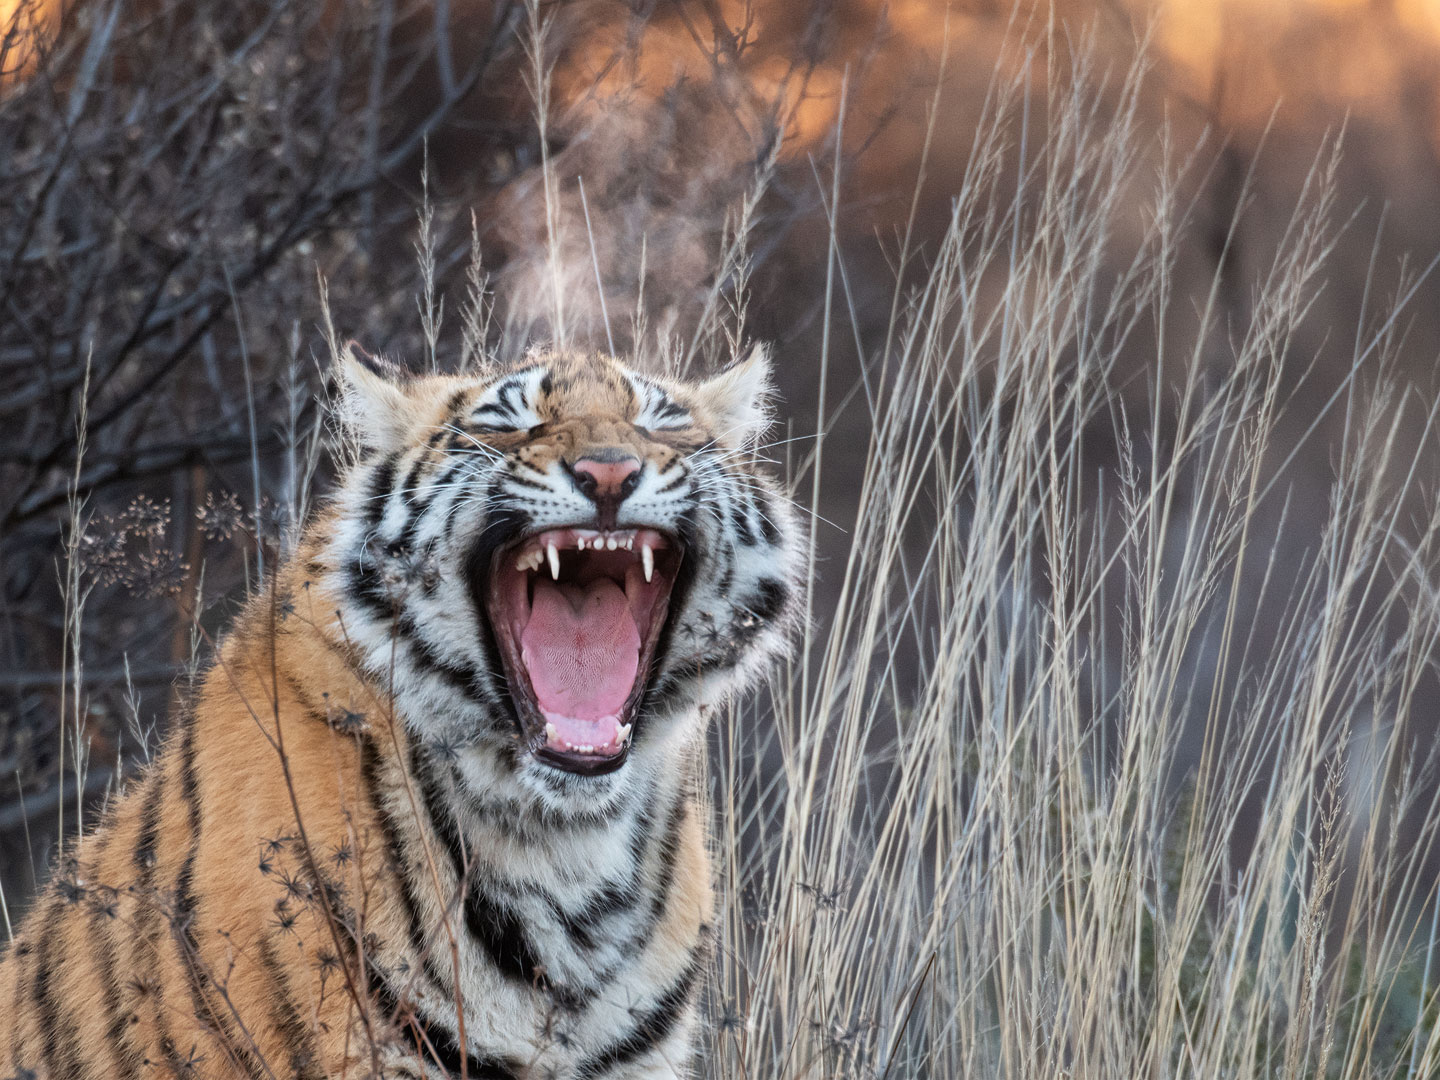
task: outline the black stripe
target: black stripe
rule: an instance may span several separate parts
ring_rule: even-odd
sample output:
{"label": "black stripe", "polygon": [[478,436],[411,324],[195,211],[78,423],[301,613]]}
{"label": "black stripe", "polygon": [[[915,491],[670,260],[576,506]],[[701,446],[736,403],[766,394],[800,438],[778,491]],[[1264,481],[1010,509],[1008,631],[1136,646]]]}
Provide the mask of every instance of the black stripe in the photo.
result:
{"label": "black stripe", "polygon": [[632,874],[632,880],[622,883],[608,883],[589,897],[581,908],[575,911],[566,910],[557,900],[550,898],[550,905],[559,922],[575,944],[586,949],[596,949],[595,935],[605,921],[632,907],[640,895]]}
{"label": "black stripe", "polygon": [[[673,638],[679,620],[667,617],[662,627],[652,659],[652,672],[638,714],[642,718],[660,711],[665,699],[682,676],[684,663],[657,679],[654,672],[661,665],[661,658],[670,657]],[[671,589],[670,612],[685,612],[695,579],[697,559],[683,557]],[[677,523],[676,531],[684,552],[694,552],[698,535],[693,520],[683,516]],[[635,737],[644,734],[642,728]]]}
{"label": "black stripe", "polygon": [[[462,1072],[462,1059],[465,1072],[471,1080],[519,1080],[522,1064],[510,1058],[481,1058],[468,1052],[462,1055],[455,1036],[447,1025],[427,1015],[413,1002],[401,1003],[385,979],[377,975],[367,979],[372,994],[388,1016],[401,1023],[410,1020],[424,1033],[425,1039],[433,1049],[436,1062],[452,1077],[459,1077]],[[430,1056],[424,1042],[420,1042],[421,1053],[426,1057]]]}
{"label": "black stripe", "polygon": [[35,944],[35,970],[31,987],[41,1045],[40,1062],[52,1078],[78,1078],[89,1074],[89,1069],[83,1072],[79,1030],[61,998],[53,992],[52,981],[56,974],[52,967],[52,945],[58,943],[65,906],[60,897],[53,897],[45,914]]}
{"label": "black stripe", "polygon": [[648,943],[649,934],[660,920],[669,901],[680,844],[681,830],[689,810],[689,797],[682,791],[670,812],[660,848],[660,867],[659,878],[652,900],[650,924],[643,933],[642,942]]}
{"label": "black stripe", "polygon": [[31,1071],[27,1047],[29,1031],[21,1027],[22,1021],[31,1015],[30,1011],[19,1007],[23,987],[27,980],[27,961],[33,957],[33,950],[28,940],[23,937],[13,941],[3,956],[3,963],[13,965],[13,988],[16,1007],[10,1017],[11,1065],[17,1078]]}
{"label": "black stripe", "polygon": [[[375,560],[366,550],[366,544],[362,543],[359,549],[349,557],[347,591],[349,597],[381,618],[393,615],[393,606]],[[364,510],[365,536],[373,534],[381,521],[392,489],[399,456],[393,454],[384,458],[376,465],[366,489]]]}
{"label": "black stripe", "polygon": [[139,881],[148,887],[153,881],[153,869],[157,860],[156,845],[163,792],[163,770],[156,766],[147,778],[149,785],[141,810],[141,818],[136,847],[132,855],[132,863],[139,872]]}
{"label": "black stripe", "polygon": [[[140,1049],[134,1045],[130,1037],[130,1023],[122,1002],[121,989],[116,970],[116,951],[113,928],[118,922],[119,892],[98,884],[91,888],[90,934],[95,943],[95,966],[102,993],[102,1017],[106,1022],[106,1041],[112,1049],[114,1062],[114,1076],[122,1080],[137,1080],[145,1057]],[[97,867],[113,833],[109,831],[98,834],[94,858]]]}
{"label": "black stripe", "polygon": [[539,962],[519,920],[512,911],[490,896],[468,875],[465,855],[453,812],[445,804],[439,781],[429,764],[420,760],[417,749],[412,747],[412,770],[419,775],[423,802],[433,830],[440,838],[449,855],[457,883],[464,883],[464,916],[467,930],[485,950],[494,966],[508,977],[528,985],[536,982]]}
{"label": "black stripe", "polygon": [[639,881],[653,832],[649,826],[653,820],[654,796],[652,792],[644,807],[634,816],[635,828],[629,844],[630,870],[625,881],[609,881],[592,893],[577,910],[569,911],[552,899],[551,905],[563,927],[576,943],[588,948],[595,948],[594,935],[605,921],[632,907],[641,895]]}
{"label": "black stripe", "polygon": [[443,802],[439,781],[432,770],[416,761],[416,770],[421,776],[422,799],[433,829],[440,837],[449,855],[457,882],[464,882],[464,919],[468,932],[485,950],[493,965],[507,977],[527,985],[548,986],[543,977],[543,968],[519,918],[503,903],[486,892],[472,874],[467,875],[466,861],[454,814]]}
{"label": "black stripe", "polygon": [[[483,614],[478,620],[487,670],[497,678],[505,671],[503,658],[487,612],[490,568],[495,554],[507,539],[520,533],[528,523],[528,517],[513,507],[502,506],[487,515],[486,525],[474,542],[465,559],[463,574],[476,611]],[[509,694],[501,694],[491,707],[497,726],[508,726],[509,730],[518,732],[522,729],[514,701]],[[498,477],[485,494],[490,505],[497,503],[501,485]],[[515,757],[501,754],[496,760],[515,766]]]}
{"label": "black stripe", "polygon": [[[651,901],[645,918],[620,949],[621,957],[607,969],[597,973],[592,981],[592,996],[599,993],[615,976],[619,969],[648,947],[656,929],[661,923],[670,898],[680,843],[680,831],[690,807],[690,797],[682,790],[677,796],[667,815],[665,823],[660,832],[658,879],[650,895]],[[641,871],[637,865],[636,875],[637,881]]]}
{"label": "black stripe", "polygon": [[514,423],[517,418],[515,413],[506,403],[492,402],[481,406],[472,411],[469,418],[473,422],[478,421],[483,416],[490,416],[496,419]]}
{"label": "black stripe", "polygon": [[412,616],[406,613],[395,621],[395,633],[412,646],[412,659],[419,668],[442,679],[474,703],[485,706],[492,703],[475,667],[463,661],[457,661],[442,654],[422,636]]}
{"label": "black stripe", "polygon": [[509,379],[498,391],[497,395],[506,407],[517,414],[525,405],[523,372]]}
{"label": "black stripe", "polygon": [[[689,810],[690,797],[683,791],[677,795],[660,830],[661,841],[658,851],[658,877],[645,918],[626,935],[606,942],[616,950],[617,958],[606,967],[595,970],[582,988],[551,988],[556,997],[573,1009],[578,1009],[596,997],[610,985],[620,970],[630,964],[648,946],[668,904],[680,839],[679,829]],[[591,898],[580,912],[568,915],[552,898],[551,905],[575,944],[592,944],[603,919],[631,906],[643,896],[640,881],[653,832],[642,828],[631,838],[632,868],[628,885],[608,884]],[[637,821],[649,822],[651,806],[647,805]]]}
{"label": "black stripe", "polygon": [[175,907],[172,934],[182,967],[186,971],[189,991],[196,1018],[211,1017],[216,1023],[215,1036],[230,1059],[240,1065],[252,1080],[259,1080],[266,1075],[265,1069],[250,1048],[237,1043],[232,1019],[225,1007],[217,1007],[206,991],[211,978],[204,965],[195,931],[198,903],[193,891],[194,868],[200,849],[202,824],[199,783],[194,764],[194,719],[186,718],[179,754],[182,796],[187,805],[190,834],[190,846],[174,887]]}
{"label": "black stripe", "polygon": [[425,974],[437,991],[444,992],[450,981],[443,978],[437,969],[423,927],[423,921],[412,886],[408,863],[401,844],[395,822],[386,807],[379,776],[380,762],[378,751],[372,740],[366,738],[362,743],[362,775],[370,801],[381,826],[387,861],[397,881],[407,923],[407,935],[411,949],[416,957],[420,958]]}
{"label": "black stripe", "polygon": [[702,969],[705,946],[703,942],[695,947],[686,968],[674,984],[664,992],[653,1007],[639,1016],[634,1027],[628,1035],[580,1062],[573,1073],[575,1080],[586,1080],[599,1076],[655,1050],[673,1031],[694,990]]}
{"label": "black stripe", "polygon": [[[436,502],[443,496],[450,493],[450,487],[456,475],[468,469],[476,468],[475,461],[462,453],[448,462],[442,462],[437,466],[438,470],[430,479],[430,493],[423,497],[416,495],[407,496],[407,506],[411,512],[402,529],[399,542],[407,551],[414,546],[416,535],[425,518],[435,506]],[[412,472],[412,476],[416,476],[423,461]],[[414,482],[407,481],[407,490],[414,487]]]}
{"label": "black stripe", "polygon": [[427,455],[423,453],[418,453],[414,462],[409,468],[395,494],[400,498],[402,505],[409,509],[418,501],[414,490],[428,461]]}
{"label": "black stripe", "polygon": [[92,932],[99,943],[99,955],[97,961],[104,990],[104,1008],[108,1021],[106,1025],[106,1039],[113,1049],[116,1068],[114,1075],[122,1080],[137,1080],[144,1061],[143,1052],[133,1044],[130,1035],[132,1025],[127,1012],[122,1006],[121,991],[115,971],[115,947],[107,921],[114,921],[110,917],[97,912],[92,918]]}
{"label": "black stripe", "polygon": [[155,974],[160,968],[157,940],[159,935],[160,901],[154,882],[158,854],[157,846],[165,785],[164,766],[156,766],[146,779],[149,784],[141,810],[141,824],[132,861],[137,870],[135,889],[137,904],[135,916],[135,955],[130,967],[137,981],[143,981],[145,995],[151,1003],[157,1040],[166,1065],[171,1073],[182,1080],[187,1076],[186,1066],[177,1053],[165,1021],[166,1011],[163,998],[163,984]]}
{"label": "black stripe", "polygon": [[657,494],[666,494],[675,490],[684,484],[688,480],[689,476],[688,470],[682,467],[678,477],[658,490]]}
{"label": "black stripe", "polygon": [[422,758],[418,741],[411,743],[409,757],[412,776],[419,779],[423,803],[432,832],[438,835],[445,847],[452,866],[457,884],[463,882],[466,876],[466,858],[453,814],[444,803],[444,793],[427,757]]}
{"label": "black stripe", "polygon": [[201,825],[201,815],[198,779],[194,766],[194,738],[195,726],[193,718],[188,717],[184,719],[185,726],[180,750],[181,776],[181,791],[188,808],[188,815],[191,834],[191,853],[198,847]]}
{"label": "black stripe", "polygon": [[548,806],[523,804],[518,800],[501,797],[483,798],[467,791],[466,807],[469,812],[485,819],[487,823],[512,835],[526,838],[531,843],[540,843],[557,828],[572,832],[585,829],[601,829],[607,831],[614,826],[613,815],[580,810],[568,811]]}
{"label": "black stripe", "polygon": [[592,933],[590,920],[578,918],[570,913],[552,896],[547,896],[546,899],[553,914],[568,937],[573,948],[593,951],[598,947]]}
{"label": "black stripe", "polygon": [[738,496],[729,501],[730,516],[740,542],[744,547],[754,547],[757,542],[757,537],[748,520],[749,503],[742,496]]}
{"label": "black stripe", "polygon": [[727,596],[730,592],[733,583],[735,568],[735,559],[733,550],[725,551],[725,567],[714,587],[714,592],[720,596]]}
{"label": "black stripe", "polygon": [[259,937],[260,960],[270,981],[271,1023],[284,1045],[291,1075],[297,1080],[323,1080],[317,1047],[310,1029],[304,1022],[293,1000],[288,976],[275,953],[269,932]]}
{"label": "black stripe", "polygon": [[785,608],[789,600],[789,589],[783,582],[773,579],[764,579],[756,585],[755,592],[748,600],[745,606],[750,613],[763,622],[769,622],[775,619]]}
{"label": "black stripe", "polygon": [[763,493],[756,493],[755,498],[756,506],[761,532],[766,543],[772,546],[779,546],[782,535],[774,520],[774,507]]}
{"label": "black stripe", "polygon": [[[507,482],[520,487],[550,493],[551,489],[548,484],[529,480],[517,473],[511,472],[504,477]],[[545,476],[543,472],[530,466],[538,475]]]}
{"label": "black stripe", "polygon": [[479,885],[472,881],[467,889],[465,897],[465,919],[467,928],[484,948],[492,964],[509,979],[528,985],[549,986],[543,975],[543,967],[535,954],[519,917],[501,902],[493,898]]}
{"label": "black stripe", "polygon": [[373,531],[383,517],[390,496],[394,485],[394,479],[400,458],[400,454],[389,454],[379,462],[371,476],[366,492],[365,515],[369,530]]}
{"label": "black stripe", "polygon": [[350,599],[370,611],[373,616],[382,621],[393,617],[396,609],[379,568],[367,553],[361,552],[350,562],[347,595]]}

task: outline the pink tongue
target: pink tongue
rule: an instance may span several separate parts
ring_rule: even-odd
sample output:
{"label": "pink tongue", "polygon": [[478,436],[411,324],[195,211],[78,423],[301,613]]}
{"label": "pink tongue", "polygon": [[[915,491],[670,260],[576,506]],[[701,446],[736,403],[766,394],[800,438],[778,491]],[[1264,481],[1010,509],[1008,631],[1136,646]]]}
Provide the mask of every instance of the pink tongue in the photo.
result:
{"label": "pink tongue", "polygon": [[600,577],[586,586],[562,584],[536,577],[530,618],[521,635],[522,656],[538,703],[548,719],[594,721],[615,718],[615,723],[603,725],[607,730],[618,725],[623,705],[633,685],[638,667],[640,635],[622,588],[612,580]]}

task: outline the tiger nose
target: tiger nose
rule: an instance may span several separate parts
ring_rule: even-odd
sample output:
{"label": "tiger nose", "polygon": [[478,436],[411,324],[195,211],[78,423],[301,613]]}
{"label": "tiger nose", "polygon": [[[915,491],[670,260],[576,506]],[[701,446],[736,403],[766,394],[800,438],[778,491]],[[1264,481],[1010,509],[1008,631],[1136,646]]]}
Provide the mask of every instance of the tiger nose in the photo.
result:
{"label": "tiger nose", "polygon": [[598,526],[602,529],[615,528],[620,503],[633,492],[638,483],[642,464],[638,458],[631,456],[613,456],[607,454],[579,458],[571,467],[574,482],[581,492],[596,503]]}
{"label": "tiger nose", "polygon": [[572,467],[578,485],[585,494],[592,498],[622,499],[632,492],[638,480],[641,463],[636,457],[627,457],[614,461],[587,456],[576,461]]}

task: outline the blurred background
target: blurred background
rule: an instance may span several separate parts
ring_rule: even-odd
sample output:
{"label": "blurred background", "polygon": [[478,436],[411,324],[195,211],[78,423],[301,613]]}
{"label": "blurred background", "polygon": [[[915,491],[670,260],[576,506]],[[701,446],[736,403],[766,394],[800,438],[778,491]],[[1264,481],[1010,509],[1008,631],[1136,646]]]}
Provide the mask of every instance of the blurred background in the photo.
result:
{"label": "blurred background", "polygon": [[[1139,52],[1149,56],[1138,106],[1156,171],[1193,155],[1184,186],[1192,217],[1175,289],[1199,297],[1218,280],[1221,328],[1241,325],[1318,156],[1338,136],[1336,248],[1318,304],[1282,357],[1289,400],[1274,468],[1292,497],[1282,560],[1312,541],[1346,423],[1333,395],[1350,378],[1356,339],[1413,289],[1394,330],[1417,417],[1439,399],[1440,279],[1427,271],[1440,240],[1440,0],[1061,0],[1013,6],[1006,0],[574,0],[539,5],[546,79],[536,77],[537,21],[523,4],[474,0],[257,0],[243,5],[187,0],[0,0],[0,709],[0,881],[13,914],[43,875],[58,827],[70,830],[162,736],[192,661],[203,656],[325,484],[323,279],[337,333],[416,368],[460,366],[467,318],[502,356],[553,336],[558,317],[574,344],[706,364],[720,354],[696,340],[707,304],[745,302],[745,334],[774,344],[785,426],[775,456],[797,462],[818,425],[824,350],[827,452],[816,530],[823,590],[827,561],[843,550],[871,422],[857,380],[888,328],[897,291],[924,277],[928,240],[942,234],[995,73],[1023,75],[1036,94],[1090,42],[1094,84],[1118,88]],[[1188,356],[1197,329],[1181,317],[1126,346],[1114,404],[1139,444],[1164,451],[1165,415],[1146,406],[1157,392],[1156,334]],[[1440,459],[1418,422],[1401,427],[1398,461],[1432,491]],[[1114,424],[1084,433],[1086,459],[1102,472],[1117,461]],[[1192,350],[1200,364],[1226,363],[1224,330]],[[739,268],[720,256],[737,229],[747,233],[751,261]],[[1123,268],[1136,235],[1110,236],[1104,258]],[[477,248],[487,304],[464,305]],[[418,270],[417,249],[433,254],[433,281]],[[916,253],[896,263],[908,227]]]}

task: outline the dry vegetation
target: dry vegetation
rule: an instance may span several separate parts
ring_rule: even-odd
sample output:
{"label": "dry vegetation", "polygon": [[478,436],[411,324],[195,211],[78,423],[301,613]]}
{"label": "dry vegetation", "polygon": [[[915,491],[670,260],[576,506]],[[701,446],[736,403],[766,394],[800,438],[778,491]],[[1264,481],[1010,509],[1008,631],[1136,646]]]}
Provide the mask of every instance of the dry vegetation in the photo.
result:
{"label": "dry vegetation", "polygon": [[[1435,668],[1440,629],[1440,515],[1429,458],[1439,407],[1414,372],[1431,266],[1372,257],[1356,269],[1344,139],[1326,139],[1288,190],[1188,120],[1157,121],[1152,59],[1114,51],[1093,24],[993,22],[960,128],[951,105],[957,49],[914,117],[916,163],[880,258],[856,248],[847,186],[889,124],[847,7],[800,25],[790,67],[716,47],[667,97],[645,90],[646,65],[592,62],[608,30],[698,35],[696,22],[594,10],[539,35],[542,11],[345,4],[324,11],[277,1],[245,14],[82,5],[52,51],[0,103],[0,395],[6,666],[0,778],[32,793],[0,808],[10,914],[56,836],[94,809],[164,722],[167,681],[204,656],[203,642],[280,554],[324,474],[318,263],[340,328],[442,368],[549,335],[634,350],[651,362],[712,363],[741,335],[777,336],[802,416],[767,448],[816,520],[809,631],[765,699],[722,720],[709,755],[723,911],[702,1075],[721,1077],[1439,1077]],[[714,157],[677,157],[685,130],[731,116]],[[463,174],[414,211],[427,133],[435,178]],[[525,81],[558,94],[537,134]],[[841,44],[814,44],[826,18]]]}
{"label": "dry vegetation", "polygon": [[[1419,709],[1440,629],[1434,591],[1440,506],[1414,514],[1413,466],[1392,486],[1396,432],[1414,409],[1428,432],[1436,411],[1408,399],[1395,376],[1396,325],[1413,290],[1375,314],[1375,328],[1355,336],[1351,373],[1336,403],[1349,420],[1322,526],[1303,552],[1278,550],[1265,517],[1288,513],[1273,463],[1281,417],[1294,407],[1278,361],[1318,296],[1333,243],[1333,156],[1318,159],[1246,325],[1227,328],[1223,373],[1160,346],[1143,427],[1114,415],[1121,344],[1167,323],[1175,305],[1197,305],[1201,326],[1217,330],[1219,275],[1198,296],[1176,292],[1175,263],[1193,227],[1181,153],[1157,176],[1139,175],[1134,80],[1119,91],[1117,109],[1098,110],[1082,46],[1047,99],[1027,99],[1024,76],[998,82],[943,240],[920,289],[897,296],[891,328],[868,370],[864,393],[874,427],[835,608],[777,683],[774,718],[743,715],[727,726],[718,760],[730,941],[709,1065],[714,1076],[1434,1076],[1440,1064],[1434,997],[1435,749]],[[1135,260],[1117,278],[1102,259],[1139,186],[1145,229]],[[1021,183],[1004,183],[1005,148],[1028,109],[1046,134],[1023,149]],[[1076,435],[1100,421],[1119,425],[1118,458],[1099,466]],[[1254,610],[1274,603],[1278,633],[1257,628]],[[1204,737],[1197,755],[1185,752],[1186,729],[1199,717]],[[993,273],[1005,284],[987,303],[977,286]],[[1144,433],[1167,430],[1163,449]]]}

